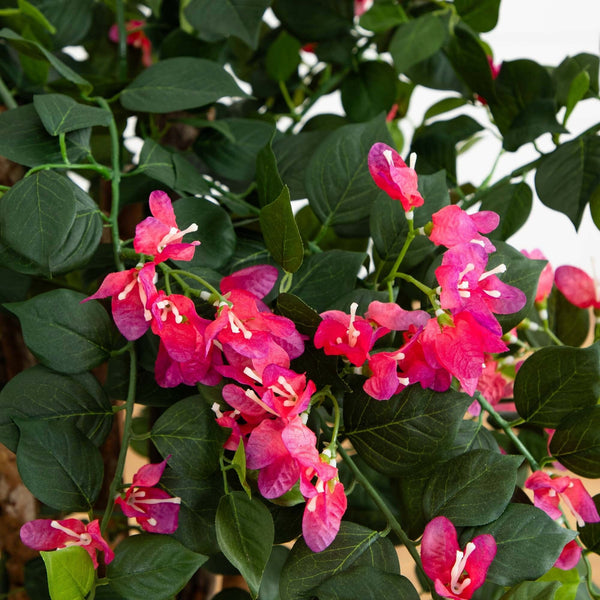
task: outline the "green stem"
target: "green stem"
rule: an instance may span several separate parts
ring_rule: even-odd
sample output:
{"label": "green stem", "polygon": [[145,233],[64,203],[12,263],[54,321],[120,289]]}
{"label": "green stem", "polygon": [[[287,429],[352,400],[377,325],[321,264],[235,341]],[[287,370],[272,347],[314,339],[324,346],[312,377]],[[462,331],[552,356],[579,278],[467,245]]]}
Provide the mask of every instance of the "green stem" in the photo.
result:
{"label": "green stem", "polygon": [[126,406],[122,441],[114,476],[111,483],[108,496],[108,504],[101,522],[101,533],[104,534],[108,526],[114,507],[114,500],[117,495],[117,491],[121,486],[126,457],[132,432],[133,411],[135,402],[137,378],[137,358],[134,346],[131,343],[129,348],[130,360],[130,367],[128,393],[125,404]]}
{"label": "green stem", "polygon": [[[343,447],[339,446],[338,451],[354,475],[356,479],[362,486],[386,518],[389,526],[392,530],[406,547],[415,562],[417,568],[425,580],[430,581],[423,569],[420,556],[414,543],[406,534],[378,492],[372,485],[359,469]],[[432,583],[430,584],[431,592],[434,597],[438,598],[434,591]]]}
{"label": "green stem", "polygon": [[288,90],[286,85],[284,81],[278,81],[279,88],[286,103],[290,112],[290,116],[295,122],[299,121],[301,117],[297,114],[295,106],[291,98]]}
{"label": "green stem", "polygon": [[65,165],[70,166],[70,161],[68,157],[66,143],[66,135],[64,132],[59,134],[59,141],[61,156]]}
{"label": "green stem", "polygon": [[475,397],[481,407],[494,417],[496,421],[515,445],[519,451],[528,461],[533,470],[540,470],[540,466],[538,463],[526,447],[512,429],[510,423],[503,419],[500,415],[486,399],[482,396],[480,392],[475,392]]}
{"label": "green stem", "polygon": [[101,165],[87,164],[76,164],[54,163],[47,163],[49,164],[40,165],[33,167],[26,173],[25,178],[36,172],[45,170],[56,169],[81,170],[89,170],[96,171],[106,179],[110,179],[112,175],[111,170]]}
{"label": "green stem", "polygon": [[2,78],[0,76],[0,97],[4,103],[5,106],[9,109],[13,109],[18,107],[17,103],[14,99],[10,91],[7,87]]}
{"label": "green stem", "polygon": [[124,6],[123,0],[116,0],[116,21],[118,32],[118,54],[119,58],[118,69],[118,75],[120,80],[123,81],[127,79],[127,34],[125,25]]}
{"label": "green stem", "polygon": [[589,594],[593,600],[600,600],[600,595],[597,591],[593,583],[593,572],[586,552],[583,553],[583,558],[586,569],[586,583],[587,589]]}
{"label": "green stem", "polygon": [[[167,269],[171,275],[177,276],[181,276],[189,278],[195,280],[203,286],[218,298],[223,298],[222,294],[215,288],[204,279],[199,276],[184,270],[172,269],[163,263],[160,263],[161,268],[166,271]],[[182,287],[189,287],[184,282]],[[176,280],[181,284],[180,277]]]}
{"label": "green stem", "polygon": [[414,227],[413,219],[407,219],[409,229],[407,237],[399,254],[394,264],[389,273],[383,281],[386,284],[396,278],[398,269],[400,266],[405,256],[410,245],[416,236],[416,233]]}

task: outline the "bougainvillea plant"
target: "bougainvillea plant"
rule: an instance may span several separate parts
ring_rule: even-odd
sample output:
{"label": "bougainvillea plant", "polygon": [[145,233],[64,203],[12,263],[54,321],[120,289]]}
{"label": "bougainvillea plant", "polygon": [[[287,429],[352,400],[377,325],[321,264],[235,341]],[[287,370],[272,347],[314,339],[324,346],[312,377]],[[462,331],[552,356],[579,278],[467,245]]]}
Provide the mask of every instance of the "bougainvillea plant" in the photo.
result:
{"label": "bougainvillea plant", "polygon": [[[117,0],[8,0],[0,5],[0,150],[4,176],[0,184],[0,299],[4,326],[18,327],[35,363],[0,383],[0,441],[14,454],[22,482],[36,499],[37,513],[19,524],[20,540],[33,557],[19,569],[13,547],[0,540],[0,597],[28,594],[32,600],[121,600],[189,598],[293,600],[454,598],[458,600],[599,599],[590,559],[600,552],[600,496],[590,496],[590,479],[600,478],[600,283],[593,273],[568,265],[550,265],[536,248],[514,248],[507,241],[529,218],[534,187],[541,201],[579,226],[586,209],[600,228],[600,122],[581,132],[569,131],[569,117],[580,102],[598,103],[598,56],[583,53],[551,66],[524,59],[500,62],[484,38],[497,24],[500,0],[375,0],[155,0],[144,2]],[[538,157],[503,177],[483,172],[480,183],[459,180],[456,156],[484,130],[494,131],[506,153],[532,145]],[[419,85],[446,92],[405,141],[407,110]],[[198,576],[239,575],[238,586],[207,594],[197,589]],[[314,114],[315,103],[338,93],[344,114]],[[136,451],[144,466],[126,476],[125,461]],[[552,145],[548,152],[538,152],[538,137]]]}

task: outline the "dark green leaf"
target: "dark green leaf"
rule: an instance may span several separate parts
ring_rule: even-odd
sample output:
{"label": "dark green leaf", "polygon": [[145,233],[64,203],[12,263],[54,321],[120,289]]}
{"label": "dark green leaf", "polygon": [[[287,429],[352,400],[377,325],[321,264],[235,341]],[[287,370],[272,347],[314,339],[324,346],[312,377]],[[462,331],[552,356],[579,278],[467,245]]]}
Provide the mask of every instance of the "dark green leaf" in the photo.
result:
{"label": "dark green leaf", "polygon": [[121,105],[130,110],[144,112],[163,113],[194,108],[210,104],[226,96],[246,97],[245,93],[239,88],[232,77],[220,66],[216,63],[205,59],[188,57],[178,57],[163,60],[142,71],[122,92],[120,96]]}
{"label": "dark green leaf", "polygon": [[571,414],[560,422],[550,444],[550,453],[562,464],[580,476],[595,478],[600,477],[600,406],[595,406]]}
{"label": "dark green leaf", "polygon": [[270,0],[228,0],[224,2],[216,2],[212,0],[192,0],[184,9],[185,17],[196,30],[201,39],[211,42],[231,36],[238,37],[253,49],[257,48],[263,13],[270,4]]}
{"label": "dark green leaf", "polygon": [[64,512],[81,511],[89,511],[100,491],[103,477],[103,461],[99,450],[76,426],[74,422],[64,421],[51,422],[44,420],[15,420],[21,432],[17,448],[17,465],[23,482],[36,498],[47,505]]}
{"label": "dark green leaf", "polygon": [[470,529],[464,537],[470,539],[479,534],[488,533],[493,535],[497,545],[497,552],[488,572],[487,579],[502,586],[511,586],[521,582],[525,579],[537,579],[552,567],[565,545],[575,537],[575,532],[565,529],[537,508],[523,504],[510,504],[500,518],[486,526]]}
{"label": "dark green leaf", "polygon": [[[597,554],[600,554],[600,523],[586,523],[585,526],[579,529],[580,535],[580,540],[586,548]],[[600,494],[593,496],[593,498],[597,511],[600,507]]]}
{"label": "dark green leaf", "polygon": [[448,57],[444,51],[440,49],[429,58],[415,65],[408,70],[406,74],[410,79],[414,83],[435,89],[456,91],[466,97],[469,97],[471,92],[468,87],[464,82],[456,73]]}
{"label": "dark green leaf", "polygon": [[425,113],[423,120],[424,121],[444,113],[455,109],[465,105],[468,101],[464,98],[460,97],[449,97],[441,100],[432,105]]}
{"label": "dark green leaf", "polygon": [[423,508],[423,503],[422,501],[425,489],[429,480],[430,469],[423,469],[422,473],[416,472],[408,476],[393,480],[394,490],[396,498],[395,504],[398,510],[398,519],[403,529],[410,538],[414,540],[421,536],[427,523]]}
{"label": "dark green leaf", "polygon": [[555,288],[549,299],[548,306],[550,317],[550,325],[552,329],[563,343],[570,346],[581,346],[585,341],[590,330],[590,314],[588,310],[577,307],[571,303]]}
{"label": "dark green leaf", "polygon": [[600,342],[587,348],[557,347],[545,347],[536,352],[525,361],[517,373],[514,388],[514,398],[519,415],[529,422],[548,428],[555,428],[563,418],[578,410],[595,406],[600,396]]}
{"label": "dark green leaf", "polygon": [[229,138],[215,131],[206,135],[196,143],[195,149],[204,162],[219,175],[237,181],[247,181],[253,179],[255,175],[257,158],[258,154],[273,136],[274,129],[272,124],[264,121],[249,119],[232,118],[225,120],[235,138],[234,142]]}
{"label": "dark green leaf", "polygon": [[219,547],[232,564],[238,569],[247,582],[253,597],[257,597],[262,577],[273,546],[274,531],[273,520],[267,508],[257,499],[252,500],[243,492],[233,492],[222,497],[216,515],[216,530]]}
{"label": "dark green leaf", "polygon": [[330,546],[319,553],[313,553],[306,545],[302,539],[296,542],[282,570],[280,584],[280,600],[308,600],[316,595],[317,589],[333,576],[352,568],[368,566],[376,568],[385,573],[399,575],[398,559],[394,548],[389,539],[381,537],[377,532],[356,524],[343,521],[336,537]]}
{"label": "dark green leaf", "polygon": [[374,3],[368,11],[361,16],[360,21],[360,26],[365,29],[378,33],[387,31],[393,29],[395,26],[408,21],[408,17],[400,4],[383,3]]}
{"label": "dark green leaf", "polygon": [[165,411],[155,423],[151,433],[151,438],[163,456],[172,455],[169,461],[169,465],[178,475],[185,476],[195,479],[200,479],[214,473],[219,467],[219,456],[226,436],[225,431],[216,423],[215,416],[208,404],[201,396],[193,396],[178,402]]}
{"label": "dark green leaf", "polygon": [[72,46],[77,45],[83,41],[92,25],[94,4],[94,0],[79,0],[75,3],[70,0],[30,0],[30,2],[40,10],[50,22],[56,30],[53,36],[54,47],[58,49],[67,46]]}
{"label": "dark green leaf", "polygon": [[321,320],[319,314],[295,295],[287,293],[282,293],[277,298],[277,312],[291,319],[295,324],[299,332],[305,335],[313,336]]}
{"label": "dark green leaf", "polygon": [[495,212],[500,215],[500,226],[492,234],[493,239],[500,239],[505,241],[522,227],[529,217],[531,210],[533,198],[533,194],[531,189],[524,181],[516,184],[505,183],[494,186],[487,191],[482,199],[481,210],[490,210]]}
{"label": "dark green leaf", "polygon": [[[58,140],[49,135],[43,125],[35,109],[33,104],[28,104],[0,114],[0,154],[9,159],[26,166],[35,166],[50,163],[63,163]],[[75,135],[70,133],[66,137],[68,158],[73,162],[77,162],[84,154],[79,146],[74,144]]]}
{"label": "dark green leaf", "polygon": [[481,32],[487,32],[492,30],[496,26],[498,19],[500,0],[456,0],[455,5],[457,11],[465,23],[475,30]]}
{"label": "dark green leaf", "polygon": [[373,469],[391,476],[399,476],[432,467],[435,463],[444,459],[447,451],[451,448],[464,414],[472,399],[465,394],[452,391],[440,393],[422,389],[419,385],[411,385],[385,402],[376,401],[360,390],[346,397],[344,405],[344,418],[345,430],[359,454]]}
{"label": "dark green leaf", "polygon": [[69,376],[56,373],[41,365],[37,365],[18,374],[7,383],[0,393],[0,441],[15,453],[18,441],[18,430],[12,419],[28,420],[32,419],[52,422],[72,421],[97,447],[102,443],[111,429],[113,418],[112,407],[106,395],[95,377],[88,373]]}
{"label": "dark green leaf", "polygon": [[270,77],[277,81],[284,82],[295,73],[297,68],[301,61],[300,54],[301,44],[296,38],[290,35],[286,31],[282,31],[273,43],[268,47],[266,58],[266,69]]}
{"label": "dark green leaf", "polygon": [[259,205],[263,207],[275,201],[281,193],[284,184],[279,174],[277,161],[271,145],[271,140],[267,145],[258,152],[256,166],[256,177],[257,191],[259,198]]}
{"label": "dark green leaf", "polygon": [[563,124],[566,124],[570,115],[577,104],[585,96],[589,89],[590,85],[590,76],[586,71],[582,71],[572,80],[567,98],[565,114],[563,118]]}
{"label": "dark green leaf", "polygon": [[272,202],[261,209],[260,216],[260,223],[266,247],[277,263],[286,271],[292,273],[296,272],[302,264],[304,256],[304,250],[302,240],[295,220],[290,201],[289,189],[285,185],[278,197]]}
{"label": "dark green leaf", "polygon": [[289,554],[290,550],[284,546],[277,545],[272,548],[271,554],[267,563],[260,586],[259,595],[260,600],[279,600],[279,585],[282,568]]}
{"label": "dark green leaf", "polygon": [[563,61],[557,68],[552,71],[552,77],[556,87],[556,98],[559,106],[566,106],[573,81],[583,72],[587,73],[590,77],[589,84],[589,92],[598,94],[598,87],[599,67],[600,59],[598,55],[586,53],[582,53],[572,57],[567,57]]}
{"label": "dark green leaf", "polygon": [[561,586],[559,582],[555,581],[544,582],[536,581],[524,581],[511,588],[507,593],[502,596],[500,600],[554,600],[556,593]]}
{"label": "dark green leaf", "polygon": [[136,172],[140,172],[166,185],[170,188],[174,188],[176,175],[172,159],[172,154],[153,140],[149,138],[145,140],[140,153],[139,165]]}
{"label": "dark green leaf", "polygon": [[143,534],[129,537],[119,543],[115,550],[115,558],[107,567],[107,577],[112,588],[119,594],[130,600],[168,600],[180,591],[200,566],[206,561],[207,557],[188,550],[173,538],[162,535]]}
{"label": "dark green leaf", "polygon": [[9,248],[35,265],[39,273],[49,276],[70,271],[86,264],[98,246],[102,230],[102,223],[98,207],[88,195],[69,179],[51,171],[41,171],[18,182],[3,197],[0,206],[0,237]]}
{"label": "dark green leaf", "polygon": [[86,296],[66,289],[57,289],[34,297],[26,301],[4,305],[20,319],[26,345],[43,365],[63,373],[79,373],[97,366],[108,359],[113,345],[114,327],[110,318],[100,303],[96,301],[82,303]]}
{"label": "dark green leaf", "polygon": [[524,457],[516,456],[505,456],[497,452],[486,450],[473,450],[465,454],[456,457],[438,466],[429,481],[423,500],[426,517],[430,520],[438,516],[444,516],[450,519],[455,526],[474,526],[486,524],[498,518],[509,503],[515,487],[518,468]]}
{"label": "dark green leaf", "polygon": [[204,178],[198,168],[185,156],[181,154],[175,153],[171,156],[175,172],[175,189],[179,191],[191,194],[210,195],[210,186]]}
{"label": "dark green leaf", "polygon": [[394,61],[395,68],[399,73],[403,73],[412,66],[430,57],[442,47],[447,35],[447,27],[443,20],[436,15],[429,13],[399,25],[392,38],[389,50]]}
{"label": "dark green leaf", "polygon": [[54,136],[63,133],[98,125],[108,126],[111,121],[111,114],[106,110],[77,103],[71,97],[61,94],[34,95],[34,106],[48,133]]}
{"label": "dark green leaf", "polygon": [[198,231],[187,235],[185,240],[201,240],[201,245],[195,248],[194,258],[190,261],[178,263],[182,269],[200,267],[215,269],[219,269],[225,265],[233,255],[236,245],[236,236],[230,216],[222,207],[202,198],[191,197],[177,200],[173,205],[177,220],[183,230],[194,222],[198,227]]}
{"label": "dark green leaf", "polygon": [[383,111],[387,113],[394,103],[396,96],[397,75],[393,68],[388,63],[377,61],[367,61],[360,63],[357,71],[349,74],[344,80],[341,87],[341,94],[342,104],[349,120],[355,122],[363,122],[374,118]]}
{"label": "dark green leaf", "polygon": [[457,435],[454,442],[453,448],[450,452],[451,457],[458,456],[470,451],[479,449],[488,450],[498,453],[500,452],[498,444],[490,431],[475,421],[471,420],[464,420],[461,424]]}
{"label": "dark green leaf", "polygon": [[252,599],[250,595],[247,591],[240,588],[226,588],[213,597],[213,600],[247,600]]}
{"label": "dark green leaf", "polygon": [[535,180],[536,190],[542,202],[548,207],[564,213],[578,229],[586,206],[597,193],[600,182],[600,139],[596,136],[581,137],[561,145],[553,152],[543,158],[537,170]]}
{"label": "dark green leaf", "polygon": [[321,222],[327,226],[355,223],[369,217],[372,202],[379,191],[368,170],[367,161],[369,151],[372,145],[377,142],[392,144],[383,115],[370,122],[343,126],[331,133],[316,149],[307,167],[305,183],[310,205]]}
{"label": "dark green leaf", "polygon": [[338,250],[334,250],[316,254],[307,258],[295,275],[289,292],[297,296],[307,304],[318,312],[329,309],[336,299],[352,291],[355,285],[356,277],[365,257],[365,253],[349,252]]}
{"label": "dark green leaf", "polygon": [[48,587],[52,600],[85,600],[95,581],[95,571],[90,555],[80,546],[70,546],[59,551],[40,552],[46,567],[48,579]]}

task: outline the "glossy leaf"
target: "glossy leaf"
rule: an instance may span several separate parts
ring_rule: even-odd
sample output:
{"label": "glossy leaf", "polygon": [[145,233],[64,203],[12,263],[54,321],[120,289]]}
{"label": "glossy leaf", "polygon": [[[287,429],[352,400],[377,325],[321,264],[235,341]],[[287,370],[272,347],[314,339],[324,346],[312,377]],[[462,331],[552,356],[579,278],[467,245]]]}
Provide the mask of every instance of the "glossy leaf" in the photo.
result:
{"label": "glossy leaf", "polygon": [[45,564],[48,578],[48,588],[52,600],[85,600],[93,585],[96,577],[95,570],[89,555],[82,547],[72,546],[58,551],[49,551],[40,553]]}
{"label": "glossy leaf", "polygon": [[286,31],[282,31],[273,43],[268,47],[266,58],[266,70],[270,77],[279,82],[284,82],[295,73],[297,68],[301,61],[300,54],[301,44],[296,38],[290,35]]}
{"label": "glossy leaf", "polygon": [[492,523],[475,529],[469,529],[465,536],[467,540],[484,533],[492,534],[497,544],[497,553],[488,571],[487,579],[502,586],[512,586],[526,579],[537,579],[552,567],[566,543],[574,539],[576,533],[562,527],[538,508],[522,504],[509,504],[502,516]]}
{"label": "glossy leaf", "polygon": [[273,547],[262,578],[259,593],[260,600],[279,600],[279,585],[282,568],[288,557],[290,551],[287,547],[280,545],[273,546]]}
{"label": "glossy leaf", "polygon": [[163,457],[170,455],[169,465],[176,474],[194,479],[198,479],[211,475],[219,468],[219,456],[226,437],[225,432],[216,422],[215,416],[207,402],[200,396],[191,396],[174,404],[157,419],[151,431],[151,438]]}
{"label": "glossy leaf", "polygon": [[465,394],[451,391],[440,393],[422,389],[419,385],[413,385],[384,402],[374,400],[361,390],[345,398],[344,409],[345,431],[360,455],[372,468],[389,476],[400,476],[431,468],[435,463],[444,459],[447,451],[451,448],[464,414],[472,399]]}
{"label": "glossy leaf", "polygon": [[455,4],[457,10],[463,21],[476,31],[483,32],[487,32],[493,29],[497,25],[500,4],[500,0],[457,0]]}
{"label": "glossy leaf", "polygon": [[248,584],[253,598],[257,597],[263,573],[270,555],[273,544],[274,532],[273,520],[267,508],[257,499],[252,500],[243,492],[233,492],[222,497],[216,515],[216,531],[219,547],[232,564],[238,569]]}
{"label": "glossy leaf", "polygon": [[140,172],[151,178],[161,182],[170,188],[174,188],[176,176],[171,153],[165,148],[158,144],[153,140],[149,138],[145,140],[140,153],[139,164],[136,172]]}
{"label": "glossy leaf", "polygon": [[263,207],[275,201],[281,193],[284,184],[280,176],[276,157],[272,149],[271,140],[257,153],[256,168],[256,183],[260,206]]}
{"label": "glossy leaf", "polygon": [[219,65],[207,59],[187,57],[179,57],[163,60],[142,71],[120,94],[120,101],[124,108],[134,111],[158,113],[163,113],[200,107],[214,102],[226,96],[245,97],[246,95],[237,85],[232,77]]}
{"label": "glossy leaf", "polygon": [[533,202],[533,194],[531,189],[524,181],[517,184],[502,184],[492,187],[483,195],[482,199],[481,210],[490,210],[495,212],[500,215],[500,225],[493,233],[491,237],[505,241],[522,227],[529,217]]}
{"label": "glossy leaf", "polygon": [[108,315],[100,303],[96,301],[81,303],[85,296],[67,289],[57,289],[34,297],[24,302],[10,303],[5,305],[20,321],[26,345],[43,365],[63,373],[79,373],[90,369],[107,360],[113,347],[114,327]]}
{"label": "glossy leaf", "polygon": [[111,586],[116,592],[129,600],[168,600],[180,591],[200,566],[206,561],[207,557],[188,550],[173,538],[163,535],[142,534],[129,537],[119,543],[115,550],[115,558],[107,567],[107,577]]}
{"label": "glossy leaf", "polygon": [[112,427],[113,417],[112,407],[106,395],[95,377],[88,373],[84,373],[70,376],[56,373],[41,365],[37,365],[18,374],[7,383],[0,393],[0,441],[12,451],[16,451],[19,434],[17,426],[13,423],[13,419],[46,421],[50,423],[72,421],[97,447],[103,442]]}
{"label": "glossy leaf", "polygon": [[319,553],[313,553],[301,539],[296,542],[282,570],[280,584],[280,600],[308,600],[316,595],[317,590],[335,575],[352,568],[365,567],[373,567],[387,574],[400,575],[397,553],[389,539],[381,537],[378,532],[350,522],[342,521],[339,533],[329,547]]}
{"label": "glossy leaf", "polygon": [[598,71],[600,64],[600,56],[588,53],[581,53],[572,57],[566,57],[552,72],[552,77],[556,86],[556,95],[557,101],[560,106],[567,106],[569,96],[574,80],[583,72],[589,74],[589,93],[598,93],[599,85],[599,76]]}
{"label": "glossy leaf", "polygon": [[600,342],[587,348],[555,347],[545,347],[531,355],[522,365],[517,373],[514,388],[515,403],[520,416],[529,422],[548,428],[556,428],[563,418],[578,410],[595,406],[600,396]]}
{"label": "glossy leaf", "polygon": [[66,512],[90,510],[100,491],[103,475],[103,466],[102,457],[98,449],[72,422],[64,421],[53,422],[36,420],[16,420],[20,433],[17,449],[17,465],[24,484],[40,501],[58,510]]}
{"label": "glossy leaf", "polygon": [[524,581],[513,587],[502,596],[500,600],[554,600],[557,592],[560,587],[560,583],[556,581],[549,581],[545,582],[535,581]]}
{"label": "glossy leaf", "polygon": [[[600,523],[586,523],[585,526],[579,529],[580,536],[580,540],[585,547],[595,553],[600,555]],[[593,498],[596,509],[600,509],[600,494],[593,496]]]}
{"label": "glossy leaf", "polygon": [[450,519],[455,526],[473,526],[486,524],[498,518],[509,503],[515,487],[518,467],[524,461],[522,456],[507,456],[487,450],[473,450],[465,454],[456,457],[438,466],[432,475],[425,491],[423,502],[426,517],[430,520],[438,516],[444,516]]}
{"label": "glossy leaf", "polygon": [[373,200],[379,191],[368,170],[367,159],[369,150],[375,142],[381,141],[391,144],[383,116],[363,124],[347,125],[336,130],[319,145],[308,164],[305,179],[306,189],[311,207],[321,222],[327,226],[359,222],[368,217]]}
{"label": "glossy leaf", "polygon": [[56,135],[93,126],[108,126],[111,121],[111,114],[106,110],[77,103],[71,97],[61,94],[42,94],[34,96],[33,104],[44,126],[50,135]]}
{"label": "glossy leaf", "polygon": [[361,16],[359,25],[363,28],[377,33],[386,31],[400,24],[408,21],[408,18],[402,6],[389,3],[374,3],[368,11]]}
{"label": "glossy leaf", "polygon": [[550,444],[550,452],[560,463],[580,476],[595,478],[600,477],[600,405],[572,413],[560,422]]}
{"label": "glossy leaf", "polygon": [[12,250],[30,261],[36,266],[39,273],[49,276],[66,272],[86,264],[98,246],[103,228],[98,207],[88,195],[69,179],[51,171],[42,171],[19,181],[3,196],[0,208],[0,226],[2,233],[2,241]]}

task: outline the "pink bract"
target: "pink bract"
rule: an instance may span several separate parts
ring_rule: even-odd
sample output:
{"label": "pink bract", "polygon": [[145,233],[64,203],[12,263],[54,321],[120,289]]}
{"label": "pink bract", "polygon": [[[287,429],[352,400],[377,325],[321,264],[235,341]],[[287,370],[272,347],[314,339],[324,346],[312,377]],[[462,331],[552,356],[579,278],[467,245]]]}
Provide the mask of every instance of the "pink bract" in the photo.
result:
{"label": "pink bract", "polygon": [[368,157],[368,165],[371,175],[377,186],[387,193],[393,199],[400,200],[405,213],[413,208],[423,205],[424,201],[418,190],[418,177],[416,171],[408,166],[394,149],[383,143],[376,143],[371,147]]}
{"label": "pink bract", "polygon": [[261,299],[270,292],[278,278],[278,272],[277,268],[269,265],[255,265],[235,272],[230,275],[223,278],[220,283],[220,290],[224,295],[233,290],[244,290]]}
{"label": "pink bract", "polygon": [[553,566],[562,570],[569,570],[575,567],[579,561],[582,553],[582,549],[579,545],[576,540],[572,540],[565,545],[558,558]]}
{"label": "pink bract", "polygon": [[[551,293],[554,281],[554,271],[550,263],[548,262],[541,272],[536,293],[535,302],[538,303],[543,302]],[[531,259],[542,260],[547,260],[543,253],[538,248],[531,251],[521,250],[521,253]]]}
{"label": "pink bract", "polygon": [[426,525],[421,544],[421,557],[424,570],[434,583],[436,592],[443,597],[459,600],[469,600],[476,589],[482,586],[485,581],[488,569],[496,554],[496,542],[490,534],[479,535],[466,544],[465,550],[461,550],[458,544],[456,529],[450,520],[445,517],[441,516],[435,518]]}
{"label": "pink bract", "polygon": [[585,308],[592,307],[595,309],[600,309],[600,282],[597,282],[584,271],[578,267],[568,266],[560,266],[556,270],[554,279],[557,287],[570,303],[580,308]]}
{"label": "pink bract", "polygon": [[[152,65],[152,46],[150,41],[141,28],[145,25],[145,21],[141,20],[131,20],[126,23],[126,30],[128,34],[126,38],[126,43],[134,47],[142,50],[142,62],[146,68]],[[113,42],[118,42],[118,28],[116,24],[111,26],[109,33],[109,39]]]}

